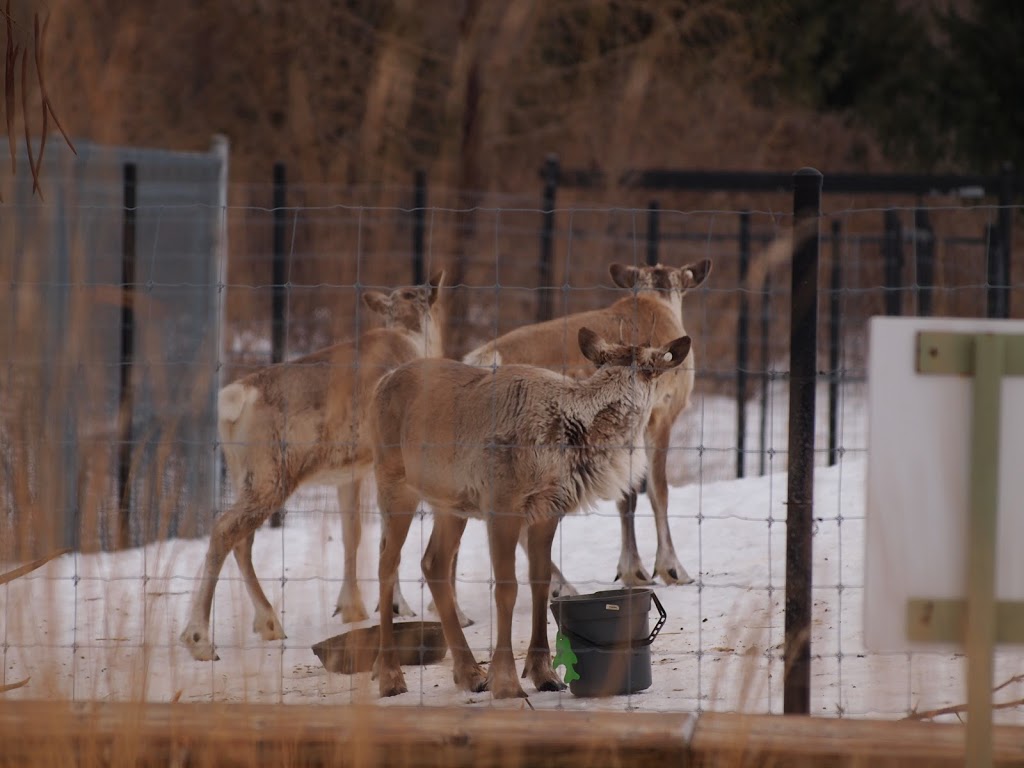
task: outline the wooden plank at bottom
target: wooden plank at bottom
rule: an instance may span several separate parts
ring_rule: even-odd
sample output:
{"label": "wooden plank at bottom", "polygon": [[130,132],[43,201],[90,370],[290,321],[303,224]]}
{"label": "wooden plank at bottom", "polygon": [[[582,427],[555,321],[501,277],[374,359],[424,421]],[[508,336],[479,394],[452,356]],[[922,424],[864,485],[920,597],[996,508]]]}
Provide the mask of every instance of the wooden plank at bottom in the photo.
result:
{"label": "wooden plank at bottom", "polygon": [[[165,766],[335,765],[340,766],[581,766],[615,765],[623,767],[740,765],[835,766],[963,766],[965,728],[955,724],[714,713],[701,714],[541,711],[521,710],[519,702],[500,702],[486,708],[221,704],[136,704],[0,701],[0,765]],[[994,727],[994,759],[998,766],[1024,766],[1024,726]]]}
{"label": "wooden plank at bottom", "polygon": [[[825,718],[801,716],[746,715],[719,713],[704,713],[699,718],[690,746],[688,765],[703,766],[718,765],[853,766],[890,767],[947,766],[961,768],[965,763],[966,728],[960,724]],[[995,726],[993,736],[995,764],[999,766],[1024,766],[1024,726]]]}
{"label": "wooden plank at bottom", "polygon": [[379,706],[330,706],[230,704],[75,704],[19,701],[0,704],[0,765],[169,766],[331,765],[336,766],[509,766],[662,765],[683,766],[694,717],[687,714],[656,714],[635,716],[630,713],[531,711],[521,702],[499,702],[487,709]]}

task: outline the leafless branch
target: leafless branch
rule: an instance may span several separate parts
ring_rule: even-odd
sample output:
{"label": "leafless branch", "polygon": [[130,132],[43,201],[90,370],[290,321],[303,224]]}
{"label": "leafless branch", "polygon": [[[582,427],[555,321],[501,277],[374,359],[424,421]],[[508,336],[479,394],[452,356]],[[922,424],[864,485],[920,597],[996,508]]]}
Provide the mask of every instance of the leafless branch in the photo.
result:
{"label": "leafless branch", "polygon": [[27,48],[22,50],[21,63],[21,83],[23,120],[27,153],[29,166],[33,181],[33,194],[39,191],[38,180],[38,167],[34,158],[33,153],[30,129],[28,106],[28,87],[27,83],[28,53]]}
{"label": "leafless branch", "polygon": [[69,148],[77,155],[77,151],[60,122],[54,109],[46,88],[44,72],[44,45],[49,22],[49,14],[41,24],[39,11],[32,14],[34,49],[31,62],[34,66],[36,79],[40,93],[42,120],[42,130],[38,153],[33,153],[28,105],[29,101],[29,57],[28,42],[23,46],[15,41],[16,23],[11,12],[11,2],[8,0],[5,9],[1,12],[5,19],[7,36],[5,59],[5,74],[4,95],[9,152],[11,160],[12,174],[16,172],[15,108],[17,91],[19,84],[16,79],[19,54],[21,58],[20,89],[26,144],[33,184],[32,191],[42,196],[42,189],[39,181],[50,118],[53,120]]}
{"label": "leafless branch", "polygon": [[10,10],[11,2],[8,0],[5,13],[7,33],[7,40],[5,60],[5,100],[7,131],[12,173],[16,171],[16,150],[14,128],[15,91],[15,69],[19,47],[14,40],[14,25]]}
{"label": "leafless branch", "polygon": [[[958,716],[962,713],[966,713],[968,709],[968,704],[959,704],[930,710],[920,711],[913,711],[903,719],[916,721],[929,720],[942,715],[953,714]],[[1009,709],[1024,705],[1024,698],[993,704],[991,709],[996,710]],[[1012,684],[1024,681],[1024,674],[1014,676],[994,688],[993,694]]]}
{"label": "leafless branch", "polygon": [[70,548],[64,548],[56,551],[50,554],[19,567],[6,573],[0,574],[0,585],[6,584],[39,568],[56,558],[72,551]]}

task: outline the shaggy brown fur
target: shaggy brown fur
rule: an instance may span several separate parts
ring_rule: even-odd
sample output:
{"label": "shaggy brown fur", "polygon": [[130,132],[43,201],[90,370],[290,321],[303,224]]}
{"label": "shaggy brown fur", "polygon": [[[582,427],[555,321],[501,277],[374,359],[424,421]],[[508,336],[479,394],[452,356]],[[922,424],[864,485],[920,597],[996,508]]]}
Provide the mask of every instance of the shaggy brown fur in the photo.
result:
{"label": "shaggy brown fur", "polygon": [[216,520],[199,585],[194,593],[187,626],[180,638],[198,661],[218,658],[209,635],[209,617],[217,579],[227,553],[233,551],[255,611],[253,630],[267,640],[285,638],[284,631],[253,570],[251,550],[256,529],[302,484],[337,484],[345,553],[345,575],[337,606],[346,622],[367,618],[356,580],[356,556],[362,526],[359,508],[361,486],[372,465],[372,447],[364,423],[375,384],[384,374],[413,359],[442,355],[439,293],[445,276],[441,271],[426,287],[397,289],[388,295],[372,291],[363,294],[366,305],[384,318],[385,327],[368,331],[353,341],[341,343],[290,362],[263,368],[223,388],[218,396],[219,432],[237,498],[233,506]]}
{"label": "shaggy brown fur", "polygon": [[[690,338],[683,336],[658,347],[609,344],[584,327],[577,337],[583,356],[598,369],[587,378],[574,379],[534,366],[510,365],[487,369],[447,360],[418,360],[400,367],[380,380],[375,394],[370,421],[374,444],[374,466],[384,530],[380,563],[381,649],[378,657],[380,694],[387,697],[407,690],[394,645],[391,606],[402,544],[421,499],[430,503],[434,511],[434,527],[422,563],[455,662],[454,677],[457,686],[476,691],[489,689],[496,698],[526,696],[517,679],[511,647],[511,620],[516,596],[515,549],[521,528],[527,528],[530,579],[533,598],[532,638],[525,669],[539,691],[564,688],[552,669],[546,630],[552,539],[561,516],[593,505],[597,500],[618,498],[644,476],[645,453],[633,450],[649,420],[659,379],[681,364],[690,350]],[[468,516],[486,519],[496,584],[497,640],[488,675],[476,662],[460,627],[451,582],[453,562]]]}
{"label": "shaggy brown fur", "polygon": [[[463,362],[480,366],[493,366],[520,363],[540,366],[575,376],[590,374],[594,369],[575,344],[576,335],[581,327],[592,328],[605,337],[658,346],[685,334],[683,319],[683,298],[689,290],[702,284],[711,272],[711,260],[704,260],[678,268],[659,265],[640,267],[612,264],[609,271],[615,284],[634,292],[605,309],[579,313],[542,323],[521,327],[467,354]],[[676,556],[668,521],[668,487],[666,463],[672,426],[679,414],[688,406],[694,383],[695,362],[692,351],[687,364],[659,379],[645,435],[648,463],[647,491],[654,511],[658,542],[654,573],[667,584],[684,584],[693,581]],[[622,545],[616,577],[628,585],[648,584],[652,579],[643,565],[637,549],[634,522],[636,494],[631,491],[618,501],[622,527]],[[567,592],[574,592],[556,568],[553,582]]]}

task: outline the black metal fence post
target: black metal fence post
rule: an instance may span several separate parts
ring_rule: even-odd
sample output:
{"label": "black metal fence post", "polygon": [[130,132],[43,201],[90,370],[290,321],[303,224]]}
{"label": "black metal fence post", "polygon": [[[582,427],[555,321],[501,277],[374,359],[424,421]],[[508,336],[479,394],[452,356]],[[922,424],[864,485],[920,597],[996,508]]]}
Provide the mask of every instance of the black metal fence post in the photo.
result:
{"label": "black metal fence post", "polygon": [[1004,318],[1004,295],[1001,282],[1004,270],[1003,257],[1004,250],[1001,241],[1001,233],[997,224],[990,223],[985,225],[986,267],[986,316],[990,318]]}
{"label": "black metal fence post", "polygon": [[999,203],[1000,207],[998,217],[1003,256],[1003,271],[1001,277],[1004,296],[1002,317],[1010,318],[1011,285],[1012,245],[1013,245],[1012,230],[1013,206],[1016,190],[1013,164],[1006,162],[1001,168],[999,192]]}
{"label": "black metal fence post", "polygon": [[828,403],[829,424],[828,435],[828,465],[833,466],[838,462],[838,428],[841,330],[840,295],[842,281],[841,248],[841,223],[835,219],[831,226],[831,254],[829,304],[829,370]]}
{"label": "black metal fence post", "polygon": [[[284,361],[286,345],[286,290],[287,286],[285,234],[286,224],[286,173],[284,163],[278,162],[273,165],[273,181],[272,224],[273,230],[272,249],[272,327],[271,362],[276,364]],[[277,510],[270,516],[270,527],[281,527],[283,520],[283,510]]]}
{"label": "black metal fence post", "polygon": [[118,504],[119,514],[116,547],[122,549],[132,546],[131,517],[131,461],[134,438],[132,421],[134,407],[133,386],[134,340],[134,307],[136,247],[137,169],[135,163],[125,163],[123,170],[123,219],[122,226],[120,371],[119,384],[118,475]]}
{"label": "black metal fence post", "polygon": [[768,445],[768,436],[767,417],[770,397],[769,358],[769,337],[771,325],[771,276],[766,272],[761,289],[760,338],[760,354],[759,358],[762,366],[761,379],[759,437],[759,476],[765,476],[767,469]]}
{"label": "black metal fence post", "polygon": [[934,282],[934,264],[935,242],[934,230],[931,225],[927,210],[923,208],[916,208],[914,214],[915,239],[914,237],[916,282],[917,286],[917,310],[919,316],[930,316],[932,312],[932,305]]}
{"label": "black metal fence post", "polygon": [[655,266],[659,260],[660,234],[660,203],[656,200],[651,200],[649,204],[648,213],[648,222],[646,246],[646,261],[649,266]]}
{"label": "black metal fence post", "polygon": [[903,257],[901,225],[898,213],[893,210],[886,210],[884,216],[884,231],[883,250],[885,297],[885,311],[887,315],[898,316],[902,315],[903,263]]}
{"label": "black metal fence post", "polygon": [[555,200],[559,176],[559,161],[557,155],[551,154],[546,157],[542,172],[543,183],[542,204],[542,224],[540,248],[537,317],[538,322],[550,319],[552,315],[552,268]]}
{"label": "black metal fence post", "polygon": [[737,332],[736,391],[737,423],[737,455],[736,475],[739,479],[745,476],[746,412],[749,362],[749,307],[747,282],[750,258],[750,211],[742,211],[739,215],[739,308]]}
{"label": "black metal fence post", "polygon": [[794,234],[791,287],[790,376],[788,455],[789,460],[787,489],[784,712],[788,714],[810,714],[810,636],[812,612],[812,562],[814,450],[815,424],[819,237],[818,232],[822,175],[814,168],[803,168],[793,176]]}
{"label": "black metal fence post", "polygon": [[424,270],[425,242],[426,188],[426,172],[421,169],[415,172],[414,179],[412,242],[413,268],[413,285],[422,285],[426,282]]}

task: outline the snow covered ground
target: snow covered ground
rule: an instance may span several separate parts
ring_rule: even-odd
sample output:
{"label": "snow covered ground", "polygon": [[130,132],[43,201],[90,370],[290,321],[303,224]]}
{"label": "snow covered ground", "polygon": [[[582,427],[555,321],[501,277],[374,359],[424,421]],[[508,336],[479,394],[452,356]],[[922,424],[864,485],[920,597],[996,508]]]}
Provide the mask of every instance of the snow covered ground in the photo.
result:
{"label": "snow covered ground", "polygon": [[[340,523],[331,489],[309,489],[292,498],[284,528],[259,530],[253,550],[257,571],[289,634],[284,642],[265,643],[251,633],[252,609],[231,557],[225,566],[214,603],[214,630],[221,661],[198,663],[177,642],[207,541],[173,540],[126,552],[63,556],[36,572],[0,588],[1,686],[30,676],[27,686],[3,694],[7,699],[56,697],[109,700],[253,701],[290,703],[376,701],[376,686],[365,673],[351,676],[326,672],[310,649],[313,643],[351,628],[332,615],[342,573]],[[781,712],[786,496],[785,473],[727,481],[711,481],[736,463],[733,452],[707,450],[686,453],[685,485],[671,489],[671,524],[679,557],[698,582],[687,586],[656,586],[670,618],[652,648],[654,685],[640,694],[601,700],[577,699],[569,693],[538,693],[525,683],[535,708]],[[851,452],[835,467],[817,469],[815,491],[812,713],[826,715],[894,717],[965,701],[962,658],[947,654],[876,654],[862,647],[864,458]],[[620,545],[619,520],[610,502],[591,514],[565,519],[556,540],[554,557],[582,593],[610,588]],[[469,523],[459,559],[460,601],[475,623],[466,633],[479,661],[488,660],[494,637],[494,613],[484,525]],[[469,694],[453,689],[450,655],[439,666],[405,668],[410,692],[382,704],[521,707],[521,702],[494,702],[488,694]],[[403,554],[401,573],[405,595],[422,616],[430,597],[420,578],[419,559],[429,533],[430,518],[415,523]],[[367,605],[374,605],[378,526],[372,518],[365,527],[360,566]],[[648,568],[653,567],[655,536],[649,503],[641,496],[637,522],[640,551]],[[514,646],[521,666],[529,634],[529,593],[521,586],[514,619]],[[707,414],[733,425],[721,407],[707,408],[703,397],[688,414],[687,433],[709,423]],[[997,658],[997,681],[1019,672],[1019,655],[1001,653]],[[1016,684],[1001,691],[997,701],[1024,696]],[[1014,708],[996,714],[1001,723],[1023,720]],[[525,559],[520,551],[519,574],[525,584]],[[853,405],[850,419],[862,419],[862,408]],[[771,466],[784,469],[784,456],[775,456]],[[775,435],[775,450],[786,448]]]}

